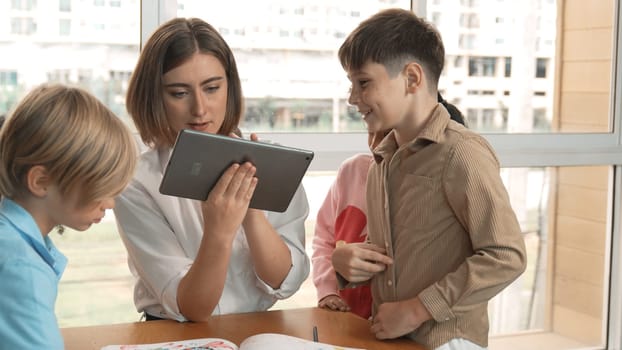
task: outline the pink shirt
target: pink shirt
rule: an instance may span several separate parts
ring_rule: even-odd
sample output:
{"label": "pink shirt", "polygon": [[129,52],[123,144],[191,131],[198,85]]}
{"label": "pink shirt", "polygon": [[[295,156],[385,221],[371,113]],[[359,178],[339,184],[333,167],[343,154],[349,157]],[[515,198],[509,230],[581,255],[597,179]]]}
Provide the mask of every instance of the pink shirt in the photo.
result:
{"label": "pink shirt", "polygon": [[340,295],[348,304],[353,312],[367,319],[371,314],[371,294],[369,285],[339,290],[335,273],[331,261],[331,257],[336,241],[342,240],[349,243],[366,241],[367,233],[366,202],[365,198],[367,175],[373,160],[371,154],[357,154],[345,160],[340,167],[335,180],[318,212],[314,238],[312,243],[313,251],[312,259],[313,269],[313,281],[316,287],[319,300],[329,295]]}

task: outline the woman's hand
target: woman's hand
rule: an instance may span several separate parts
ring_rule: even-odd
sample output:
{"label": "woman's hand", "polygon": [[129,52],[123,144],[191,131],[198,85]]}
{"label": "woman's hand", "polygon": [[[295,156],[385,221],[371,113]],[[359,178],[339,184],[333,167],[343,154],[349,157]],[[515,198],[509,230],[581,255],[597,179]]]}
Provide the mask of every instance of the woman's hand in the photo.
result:
{"label": "woman's hand", "polygon": [[393,264],[393,260],[389,257],[385,255],[385,249],[370,243],[352,243],[348,244],[337,245],[332,254],[332,263],[335,270],[343,277],[350,282],[362,282],[368,280],[374,275],[385,270],[387,265]]}
{"label": "woman's hand", "polygon": [[350,307],[341,297],[337,295],[331,294],[321,299],[318,303],[318,307],[332,310],[341,311],[345,312],[350,311]]}
{"label": "woman's hand", "polygon": [[223,174],[208,196],[207,200],[202,203],[202,209],[204,221],[210,228],[209,232],[215,235],[227,234],[232,239],[234,234],[242,223],[247,212],[249,203],[256,187],[257,179],[255,176],[256,169],[249,161],[241,165],[237,164],[231,165]]}
{"label": "woman's hand", "polygon": [[246,214],[250,200],[256,187],[255,168],[252,164],[247,162],[241,165],[233,164],[225,171],[209,194],[207,200],[201,203],[201,207],[204,220],[204,234],[194,262],[179,284],[177,294],[177,301],[181,312],[187,319],[195,321],[205,321],[213,311],[220,297],[223,290],[232,247],[233,240]]}
{"label": "woman's hand", "polygon": [[[248,224],[254,219],[251,217],[255,216],[256,218],[264,216],[263,211],[258,209],[249,208],[247,212],[246,217],[243,222],[244,227],[251,224]],[[250,136],[250,140],[255,142],[259,142],[259,138],[256,133],[251,133]],[[238,138],[240,137],[236,134],[232,134],[229,136]]]}

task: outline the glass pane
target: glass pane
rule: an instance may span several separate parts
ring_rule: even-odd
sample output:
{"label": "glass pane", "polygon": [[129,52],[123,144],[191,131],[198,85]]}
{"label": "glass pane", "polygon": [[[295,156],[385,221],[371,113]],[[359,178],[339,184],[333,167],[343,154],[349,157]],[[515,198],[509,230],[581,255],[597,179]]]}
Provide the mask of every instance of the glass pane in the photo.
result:
{"label": "glass pane", "polygon": [[410,0],[305,1],[301,0],[286,1],[274,0],[263,1],[239,0],[220,2],[210,2],[199,0],[178,0],[178,17],[200,17],[216,27],[234,51],[242,81],[242,86],[246,101],[246,112],[241,128],[255,132],[269,131],[324,132],[361,131],[365,130],[359,114],[347,108],[346,100],[349,82],[337,59],[336,52],[348,33],[362,20],[383,8],[392,7],[410,8]]}
{"label": "glass pane", "polygon": [[[606,309],[609,276],[606,275],[609,264],[606,253],[609,229],[607,218],[610,209],[609,200],[612,189],[610,185],[611,167],[570,167],[550,168],[504,169],[504,178],[522,227],[528,252],[528,268],[522,276],[489,304],[491,319],[491,349],[510,349],[517,338],[506,335],[528,330],[535,333],[522,333],[521,340],[535,345],[540,341],[548,341],[547,349],[572,349],[600,347],[605,345],[604,333],[607,317]],[[547,337],[536,337],[543,334]]]}
{"label": "glass pane", "polygon": [[[460,1],[460,7],[451,1],[426,1],[427,13],[422,14],[436,25],[443,37],[446,51],[446,64],[439,86],[441,93],[464,112],[472,110],[477,117],[469,122],[469,127],[483,133],[605,132],[610,132],[609,95],[612,73],[613,1],[606,1],[589,11],[595,15],[583,20],[582,14],[589,2],[574,2],[568,7],[565,21],[572,30],[565,33],[557,33],[558,3],[554,0],[506,1],[503,0]],[[336,57],[336,52],[347,34],[361,21],[381,8],[392,7],[410,8],[410,1],[382,0],[319,2],[270,0],[266,1],[236,0],[219,3],[196,0],[178,0],[178,16],[203,18],[216,26],[236,53],[246,99],[246,116],[242,124],[243,129],[260,132],[288,131],[303,132],[347,132],[364,130],[359,114],[347,108],[346,100],[349,83]],[[562,48],[565,65],[559,78],[555,74],[558,61],[556,47],[561,35],[565,35]],[[558,106],[553,105],[556,83],[562,90]],[[492,113],[492,119],[483,117],[487,110]]]}
{"label": "glass pane", "polygon": [[140,32],[140,1],[136,0],[123,1],[118,4],[109,1],[99,3],[92,1],[83,2],[78,6],[73,6],[71,1],[49,1],[13,0],[10,6],[0,12],[0,23],[8,24],[0,28],[0,55],[2,59],[0,66],[0,115],[7,113],[24,94],[38,84],[45,82],[56,82],[82,86],[90,91],[133,128],[125,109],[125,96],[128,79],[135,65],[139,50]]}
{"label": "glass pane", "polygon": [[[599,132],[610,132],[612,128],[608,110],[612,72],[613,14],[614,1],[599,1],[597,8],[585,2],[575,2],[565,7],[564,24],[565,32],[557,33],[558,3],[554,0],[507,1],[482,0],[478,1],[461,1],[461,7],[449,1],[427,1],[427,18],[435,23],[443,37],[446,53],[446,65],[438,87],[446,99],[468,115],[468,126],[478,132],[487,133]],[[555,87],[561,88],[559,106],[554,106]],[[560,77],[556,77],[556,64],[562,61],[566,63],[562,68]],[[588,6],[592,16],[586,18],[584,14]],[[564,58],[557,58],[557,52],[563,52]],[[467,64],[455,65],[458,59]],[[487,112],[492,114],[491,118],[484,117]],[[562,43],[556,52],[557,41]]]}
{"label": "glass pane", "polygon": [[[8,113],[24,94],[35,86],[45,82],[57,82],[80,86],[90,91],[133,128],[133,124],[128,118],[124,103],[128,79],[138,57],[140,36],[140,0],[129,0],[116,3],[109,1],[52,1],[12,0],[10,4],[0,5],[0,39],[0,115]],[[63,237],[51,232],[51,237],[69,261],[60,283],[56,310],[61,327],[137,321],[139,317],[133,304],[133,280],[127,266],[125,249],[118,235],[113,216],[110,211],[101,223],[84,232],[66,231]]]}
{"label": "glass pane", "polygon": [[129,270],[127,262],[127,252],[118,234],[115,220],[112,211],[107,211],[103,220],[86,231],[79,232],[66,228],[62,236],[52,232],[50,236],[60,251],[68,257],[68,265],[61,279],[56,306],[56,313],[60,327],[73,327],[138,321],[141,315],[137,312],[133,302],[134,279]]}
{"label": "glass pane", "polygon": [[[525,273],[512,284],[489,302],[490,334],[490,350],[514,349],[518,338],[523,345],[520,349],[545,347],[550,350],[590,348],[604,346],[603,331],[607,321],[606,306],[608,284],[606,251],[609,229],[607,220],[610,192],[610,167],[518,168],[502,168],[502,176],[521,227],[527,248],[528,265]],[[335,172],[310,172],[303,181],[310,204],[310,212],[307,222],[307,252],[311,257],[312,251],[311,245],[317,212],[335,176]],[[316,306],[317,300],[316,290],[310,277],[303,285],[300,291],[290,298],[278,302],[273,308],[278,309]]]}

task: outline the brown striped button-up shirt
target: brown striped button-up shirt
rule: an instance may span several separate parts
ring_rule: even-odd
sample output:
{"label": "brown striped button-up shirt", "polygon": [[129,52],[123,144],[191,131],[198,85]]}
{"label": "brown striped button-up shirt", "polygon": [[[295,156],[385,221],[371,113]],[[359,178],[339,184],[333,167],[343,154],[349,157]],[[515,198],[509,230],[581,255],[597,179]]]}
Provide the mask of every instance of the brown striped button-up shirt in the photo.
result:
{"label": "brown striped button-up shirt", "polygon": [[519,276],[525,270],[526,258],[524,241],[506,190],[500,176],[500,165],[492,148],[484,138],[451,120],[446,109],[440,103],[417,138],[398,148],[392,131],[374,150],[375,162],[370,169],[367,185],[368,231],[370,242],[384,247],[395,262],[383,272],[374,276],[371,282],[374,313],[381,303],[406,300],[418,296],[433,318],[407,336],[432,350],[454,338],[462,338],[487,347],[488,329],[487,302]]}

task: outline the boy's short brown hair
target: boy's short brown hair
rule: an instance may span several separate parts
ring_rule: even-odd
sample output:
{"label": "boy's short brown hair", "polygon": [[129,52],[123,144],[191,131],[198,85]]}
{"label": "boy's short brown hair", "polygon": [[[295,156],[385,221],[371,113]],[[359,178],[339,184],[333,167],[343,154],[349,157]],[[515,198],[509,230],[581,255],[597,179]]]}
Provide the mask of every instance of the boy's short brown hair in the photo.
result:
{"label": "boy's short brown hair", "polygon": [[127,109],[133,120],[145,145],[159,147],[173,145],[177,136],[175,132],[171,129],[163,105],[162,98],[164,90],[161,76],[185,62],[196,53],[210,54],[217,58],[223,66],[227,80],[227,105],[224,121],[218,133],[227,135],[234,131],[240,120],[243,104],[241,85],[234,56],[230,48],[215,28],[203,20],[196,18],[175,18],[163,24],[154,32],[145,45],[140,56],[136,67],[130,79],[126,100]]}
{"label": "boy's short brown hair", "polygon": [[12,199],[29,195],[26,178],[29,169],[36,165],[44,166],[53,183],[57,184],[63,196],[71,192],[79,191],[80,197],[79,205],[84,205],[121,192],[132,177],[137,160],[136,142],[123,122],[95,97],[81,88],[58,85],[44,85],[31,90],[20,102],[8,117],[0,132],[0,194]]}
{"label": "boy's short brown hair", "polygon": [[347,70],[358,70],[369,61],[384,65],[389,75],[394,76],[400,72],[408,62],[414,60],[421,64],[426,71],[429,85],[436,88],[444,65],[445,50],[439,32],[429,23],[417,16],[412,11],[401,9],[388,9],[379,12],[371,17],[360,23],[358,27],[352,31],[339,49],[338,55],[343,68]]}

